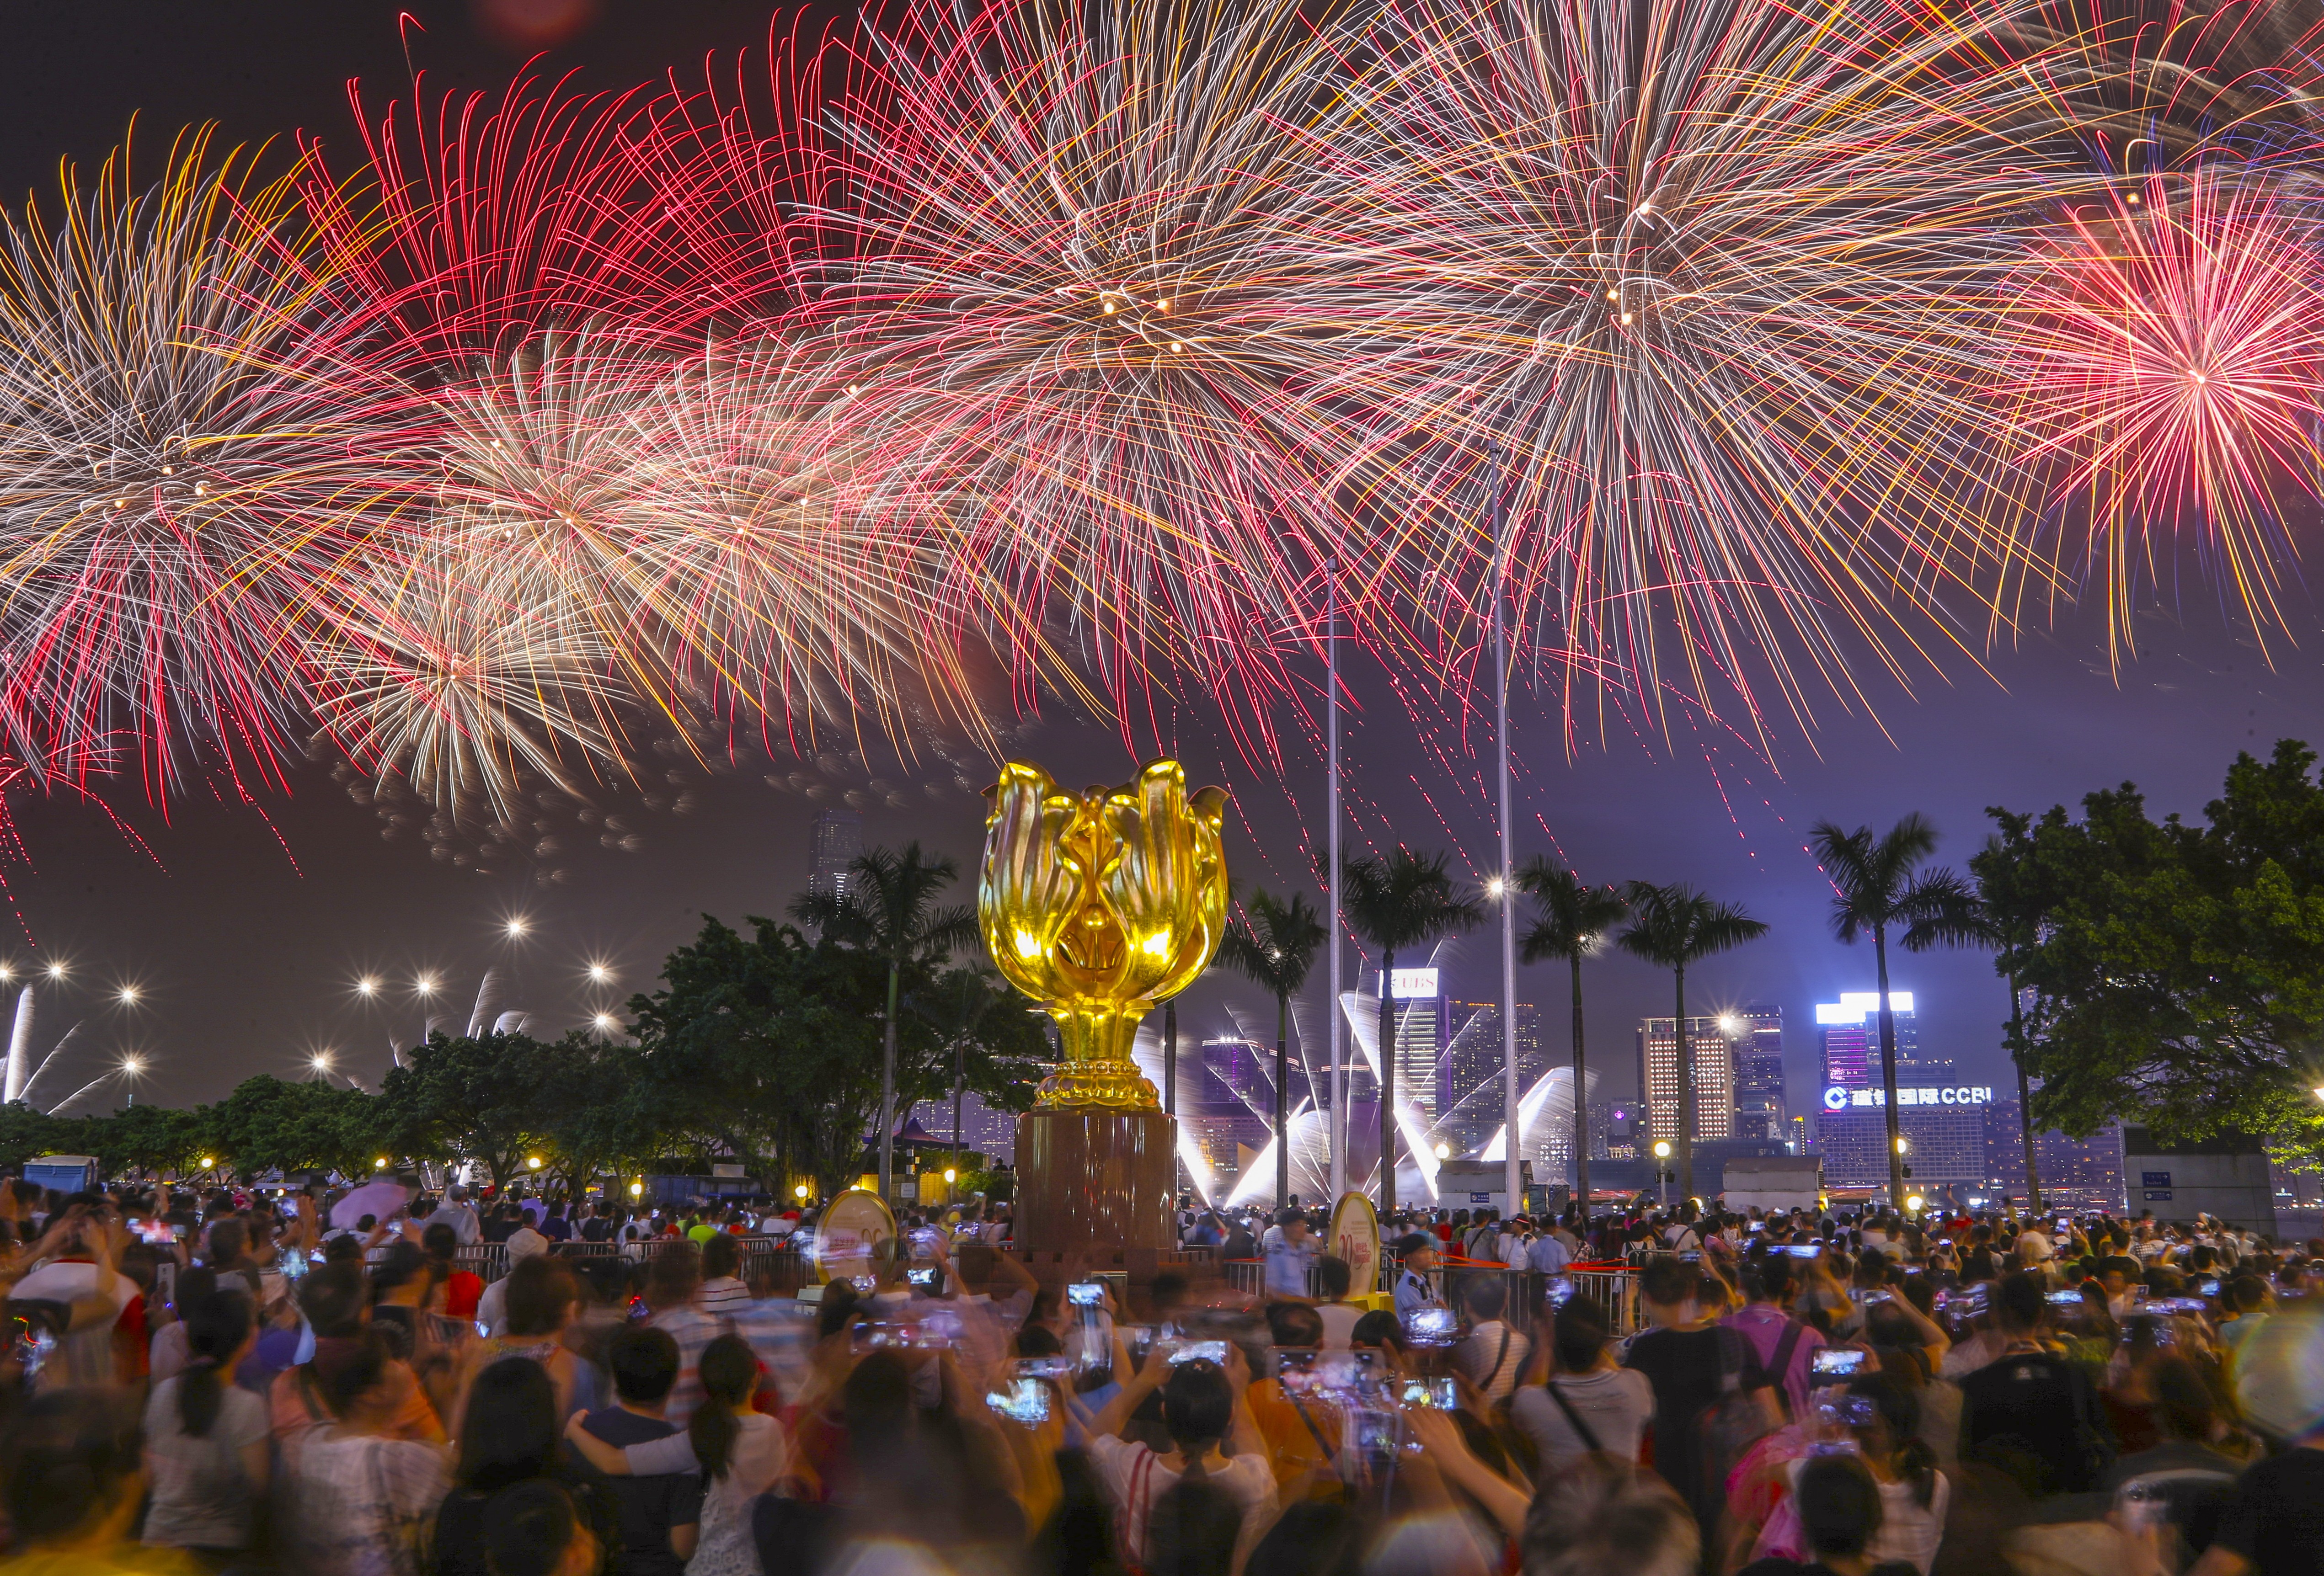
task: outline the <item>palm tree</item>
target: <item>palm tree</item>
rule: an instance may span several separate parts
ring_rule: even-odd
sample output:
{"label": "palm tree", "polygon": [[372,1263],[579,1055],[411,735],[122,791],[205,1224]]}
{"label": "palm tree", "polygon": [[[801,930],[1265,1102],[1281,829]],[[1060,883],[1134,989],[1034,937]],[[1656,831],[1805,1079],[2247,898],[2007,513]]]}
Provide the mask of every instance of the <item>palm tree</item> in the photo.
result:
{"label": "palm tree", "polygon": [[[1521,939],[1521,958],[1527,964],[1555,957],[1569,962],[1572,985],[1572,1044],[1575,1186],[1586,1233],[1590,1199],[1582,971],[1582,959],[1600,947],[1607,934],[1628,910],[1619,890],[1611,886],[1591,887],[1582,882],[1577,873],[1537,857],[1518,868],[1517,886],[1535,899],[1533,923]],[[1515,1134],[1504,1141],[1515,1143]]]}
{"label": "palm tree", "polygon": [[1393,982],[1395,953],[1429,945],[1450,934],[1481,922],[1486,908],[1478,899],[1459,894],[1448,872],[1449,854],[1422,855],[1400,848],[1388,856],[1351,861],[1345,870],[1342,901],[1351,930],[1381,950],[1381,988],[1379,1006],[1380,1079],[1380,1216],[1384,1222],[1393,1212],[1395,1194],[1394,1101],[1396,1030]]}
{"label": "palm tree", "polygon": [[[2011,941],[1990,895],[1948,869],[1926,872],[1917,879],[1917,912],[1911,916],[1900,941],[1908,951],[1918,953],[1941,945],[1974,946],[2007,954]],[[2015,972],[2004,968],[2011,1003],[2007,1041],[2018,1083],[2021,1130],[2031,1207],[2037,1212],[2042,1208],[2035,1144],[2030,1112],[2030,1085],[2023,1055],[2021,994]],[[1998,850],[2000,838],[1988,838],[1987,850]]]}
{"label": "palm tree", "polygon": [[1615,938],[1617,945],[1637,957],[1673,970],[1675,982],[1674,1043],[1680,1110],[1676,1139],[1683,1197],[1692,1198],[1692,1144],[1696,1118],[1692,1052],[1686,1028],[1684,972],[1690,964],[1766,935],[1768,926],[1748,916],[1739,906],[1720,903],[1682,884],[1665,886],[1633,880],[1621,892],[1629,910],[1631,923]]}
{"label": "palm tree", "polygon": [[1886,951],[1890,927],[1908,928],[1962,888],[1959,878],[1950,871],[1923,870],[1939,836],[1932,824],[1915,811],[1901,818],[1886,836],[1877,838],[1868,825],[1847,833],[1831,822],[1819,822],[1811,831],[1811,848],[1835,891],[1831,915],[1834,935],[1845,945],[1869,933],[1875,945],[1879,1005],[1878,1020],[1892,1209],[1904,1211],[1904,1183],[1895,1063],[1895,1032]]}
{"label": "palm tree", "polygon": [[965,1050],[977,1040],[984,1018],[993,1009],[1017,998],[1015,993],[987,963],[981,961],[947,970],[938,981],[935,999],[944,1004],[942,1025],[954,1055],[954,1084],[951,1131],[956,1166],[966,1163],[959,1157],[964,1149],[962,1132],[965,1082]]}
{"label": "palm tree", "polygon": [[1260,889],[1242,905],[1248,917],[1233,920],[1222,939],[1217,962],[1243,974],[1275,996],[1278,1011],[1275,1076],[1275,1129],[1278,1206],[1288,1202],[1288,1184],[1286,1039],[1289,1000],[1300,991],[1328,932],[1304,893],[1295,893],[1286,903]]}
{"label": "palm tree", "polygon": [[876,954],[888,963],[888,983],[883,1039],[881,1123],[880,1193],[884,1201],[892,1194],[896,1051],[901,975],[908,966],[939,963],[976,936],[975,915],[969,907],[934,908],[936,895],[958,879],[958,866],[948,857],[927,858],[916,840],[898,853],[881,846],[858,856],[850,863],[848,879],[839,891],[810,891],[792,900],[791,917],[818,928],[827,941]]}

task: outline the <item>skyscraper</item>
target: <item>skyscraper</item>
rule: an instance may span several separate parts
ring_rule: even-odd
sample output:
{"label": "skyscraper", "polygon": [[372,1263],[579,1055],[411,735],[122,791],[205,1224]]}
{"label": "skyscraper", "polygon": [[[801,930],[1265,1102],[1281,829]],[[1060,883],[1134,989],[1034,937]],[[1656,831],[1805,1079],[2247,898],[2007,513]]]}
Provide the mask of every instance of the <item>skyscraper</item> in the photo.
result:
{"label": "skyscraper", "polygon": [[862,823],[861,817],[844,810],[826,809],[816,816],[810,833],[810,868],[808,892],[847,897],[853,862],[862,853]]}
{"label": "skyscraper", "polygon": [[[1888,1135],[1878,1039],[1878,993],[1844,992],[1839,1002],[1817,1004],[1824,1074],[1817,1121],[1816,1149],[1824,1157],[1823,1175],[1831,1185],[1879,1187],[1888,1181]],[[1921,1057],[1912,994],[1892,991],[1899,1135],[1904,1141],[1910,1189],[1982,1184],[1987,1166],[1987,1113],[1994,1096],[1990,1086],[1961,1084],[1951,1059]]]}
{"label": "skyscraper", "polygon": [[[1438,1082],[1437,1131],[1457,1154],[1464,1155],[1488,1141],[1503,1123],[1503,1075],[1506,1050],[1499,1003],[1452,1002],[1451,1014],[1459,1025],[1444,1051]],[[1532,1003],[1519,1002],[1516,1008],[1519,1097],[1531,1089],[1547,1069],[1540,1039],[1539,1014]]]}
{"label": "skyscraper", "polygon": [[1449,1001],[1443,991],[1442,972],[1434,967],[1416,968],[1397,967],[1393,983],[1397,1016],[1395,1068],[1397,1097],[1418,1110],[1424,1125],[1434,1127],[1440,1108],[1439,1070],[1449,1037]]}
{"label": "skyscraper", "polygon": [[[1851,1087],[1878,1086],[1882,1083],[1878,1020],[1878,991],[1842,992],[1839,1002],[1816,1005],[1824,1085]],[[1912,992],[1890,991],[1890,1002],[1895,1055],[1900,1064],[1917,1056],[1917,1024]]]}
{"label": "skyscraper", "polygon": [[[1696,1142],[1733,1137],[1735,1060],[1730,1041],[1720,1018],[1690,1016],[1686,1021],[1693,1070]],[[1680,1097],[1676,1038],[1670,1018],[1643,1018],[1637,1032],[1639,1078],[1647,1120],[1654,1138],[1675,1138],[1679,1128]]]}
{"label": "skyscraper", "polygon": [[1734,1051],[1735,1137],[1784,1140],[1789,1137],[1782,1049],[1782,1012],[1779,1005],[1756,1004],[1739,1009],[1724,1026]]}

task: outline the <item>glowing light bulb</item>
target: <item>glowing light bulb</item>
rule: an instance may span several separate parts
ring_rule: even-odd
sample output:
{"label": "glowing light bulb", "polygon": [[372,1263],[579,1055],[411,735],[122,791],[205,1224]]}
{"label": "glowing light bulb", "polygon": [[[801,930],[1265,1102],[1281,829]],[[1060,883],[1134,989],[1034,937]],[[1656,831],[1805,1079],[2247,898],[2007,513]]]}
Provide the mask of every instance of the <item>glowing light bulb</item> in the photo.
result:
{"label": "glowing light bulb", "polygon": [[359,979],[356,984],[357,992],[365,997],[370,997],[375,994],[379,987],[379,982],[376,977],[366,975]]}
{"label": "glowing light bulb", "polygon": [[140,990],[135,985],[124,985],[117,992],[117,1000],[124,1006],[134,1006],[140,1001]]}
{"label": "glowing light bulb", "polygon": [[387,1157],[382,1157],[374,1159],[374,1169],[383,1169],[388,1164]]}
{"label": "glowing light bulb", "polygon": [[504,927],[505,934],[512,938],[521,937],[527,934],[529,923],[522,915],[510,917],[506,922]]}
{"label": "glowing light bulb", "polygon": [[414,987],[416,992],[424,996],[433,994],[438,987],[436,979],[432,974],[421,974],[415,979]]}
{"label": "glowing light bulb", "polygon": [[588,976],[593,983],[606,983],[612,979],[612,971],[604,963],[592,963],[588,970]]}
{"label": "glowing light bulb", "polygon": [[48,977],[53,981],[61,981],[66,975],[67,970],[65,965],[60,963],[51,963],[47,971]]}
{"label": "glowing light bulb", "polygon": [[616,1021],[610,1013],[598,1013],[594,1019],[595,1027],[602,1031],[610,1031],[615,1027]]}
{"label": "glowing light bulb", "polygon": [[633,1198],[641,1196],[643,1190],[641,1182],[633,1182],[630,1186],[630,1194]]}
{"label": "glowing light bulb", "polygon": [[1440,1160],[1449,1158],[1451,1154],[1449,1144],[1441,1142],[1434,1147],[1434,1153]]}
{"label": "glowing light bulb", "polygon": [[1486,884],[1487,896],[1497,900],[1503,896],[1506,889],[1506,883],[1502,878],[1497,876],[1489,880]]}
{"label": "glowing light bulb", "polygon": [[528,1157],[527,1164],[529,1169],[537,1170],[540,1168],[543,1163],[541,1157],[534,1156]]}
{"label": "glowing light bulb", "polygon": [[957,1181],[957,1174],[954,1167],[947,1167],[944,1172],[944,1179],[948,1184]]}
{"label": "glowing light bulb", "polygon": [[808,1184],[801,1183],[795,1187],[794,1192],[796,1197],[802,1201],[806,1200],[809,1195],[810,1189]]}

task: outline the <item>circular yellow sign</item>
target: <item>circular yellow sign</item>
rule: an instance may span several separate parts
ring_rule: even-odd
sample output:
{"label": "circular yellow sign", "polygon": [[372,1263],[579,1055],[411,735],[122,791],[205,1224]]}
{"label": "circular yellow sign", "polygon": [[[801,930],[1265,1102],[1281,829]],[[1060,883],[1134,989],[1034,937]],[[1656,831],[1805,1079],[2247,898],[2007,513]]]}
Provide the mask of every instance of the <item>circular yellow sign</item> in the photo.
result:
{"label": "circular yellow sign", "polygon": [[878,1275],[877,1256],[879,1245],[893,1240],[898,1234],[892,1212],[875,1192],[851,1187],[835,1197],[816,1226],[813,1255],[816,1284]]}

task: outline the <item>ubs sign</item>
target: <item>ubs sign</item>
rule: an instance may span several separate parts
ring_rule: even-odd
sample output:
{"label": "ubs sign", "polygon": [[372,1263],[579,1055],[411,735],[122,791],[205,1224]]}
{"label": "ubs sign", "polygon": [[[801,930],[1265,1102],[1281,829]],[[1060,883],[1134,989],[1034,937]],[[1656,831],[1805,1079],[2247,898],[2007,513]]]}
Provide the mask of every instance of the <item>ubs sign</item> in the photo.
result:
{"label": "ubs sign", "polygon": [[[1899,1109],[1970,1106],[1990,1103],[1993,1098],[1992,1086],[1950,1086],[1942,1087],[1900,1087],[1897,1092]],[[1853,1109],[1886,1109],[1884,1088],[1854,1088],[1834,1085],[1825,1088],[1821,1101],[1826,1111],[1835,1113]]]}

